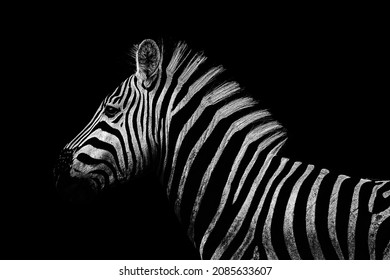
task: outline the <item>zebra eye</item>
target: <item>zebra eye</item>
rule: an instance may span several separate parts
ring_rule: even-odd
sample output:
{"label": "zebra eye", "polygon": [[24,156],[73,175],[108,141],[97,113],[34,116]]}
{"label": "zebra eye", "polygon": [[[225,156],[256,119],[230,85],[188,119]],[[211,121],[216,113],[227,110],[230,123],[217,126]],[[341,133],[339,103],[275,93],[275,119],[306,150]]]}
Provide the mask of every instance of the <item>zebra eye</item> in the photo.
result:
{"label": "zebra eye", "polygon": [[108,105],[107,105],[104,112],[106,116],[107,115],[109,117],[114,117],[119,111],[119,109],[115,107]]}

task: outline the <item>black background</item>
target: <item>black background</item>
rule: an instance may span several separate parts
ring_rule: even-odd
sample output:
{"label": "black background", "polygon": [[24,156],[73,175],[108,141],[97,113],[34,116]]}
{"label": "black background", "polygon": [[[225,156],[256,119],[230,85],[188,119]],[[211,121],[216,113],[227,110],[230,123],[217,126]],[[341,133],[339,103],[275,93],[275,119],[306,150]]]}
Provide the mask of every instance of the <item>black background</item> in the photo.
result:
{"label": "black background", "polygon": [[285,152],[294,158],[353,176],[375,178],[389,178],[389,117],[388,88],[389,66],[387,31],[380,15],[362,8],[358,13],[347,9],[343,12],[312,10],[264,10],[260,13],[233,9],[228,13],[220,11],[206,15],[200,8],[195,17],[188,17],[183,11],[156,18],[146,9],[118,7],[111,13],[53,7],[51,11],[22,15],[9,22],[10,39],[3,43],[11,49],[4,53],[4,60],[11,60],[9,86],[3,106],[3,159],[5,163],[0,193],[1,242],[0,259],[175,259],[198,258],[168,205],[163,188],[152,178],[143,179],[111,192],[95,205],[72,206],[60,201],[54,189],[52,170],[58,153],[89,121],[102,99],[136,69],[129,53],[132,46],[146,38],[169,40],[184,40],[194,49],[201,50],[217,64],[223,64],[249,93],[257,99],[287,128],[290,140]]}

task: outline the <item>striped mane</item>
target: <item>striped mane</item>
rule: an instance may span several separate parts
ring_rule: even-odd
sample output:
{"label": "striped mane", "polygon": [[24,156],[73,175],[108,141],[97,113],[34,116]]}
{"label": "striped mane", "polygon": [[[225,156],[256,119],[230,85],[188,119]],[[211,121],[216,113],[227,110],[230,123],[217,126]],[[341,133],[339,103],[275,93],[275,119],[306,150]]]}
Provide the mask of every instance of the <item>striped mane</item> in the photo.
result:
{"label": "striped mane", "polygon": [[[214,66],[209,66],[203,67],[209,69],[200,69],[206,61],[207,59],[203,52],[192,53],[185,42],[179,42],[175,48],[170,58],[168,66],[166,68],[166,73],[171,79],[180,68],[181,73],[177,80],[177,85],[171,96],[171,101],[175,106],[173,113],[174,114],[184,107],[194,96],[200,93],[212,100],[218,101],[233,96],[240,99],[241,101],[237,108],[241,107],[253,107],[259,103],[253,98],[249,96],[240,96],[239,93],[242,93],[242,89],[237,82],[224,80],[221,76],[225,71],[222,65]],[[198,77],[192,82],[184,96],[178,97],[178,95],[183,86],[197,71],[200,72],[203,70],[203,74]],[[209,84],[212,84],[205,93],[201,90]]]}

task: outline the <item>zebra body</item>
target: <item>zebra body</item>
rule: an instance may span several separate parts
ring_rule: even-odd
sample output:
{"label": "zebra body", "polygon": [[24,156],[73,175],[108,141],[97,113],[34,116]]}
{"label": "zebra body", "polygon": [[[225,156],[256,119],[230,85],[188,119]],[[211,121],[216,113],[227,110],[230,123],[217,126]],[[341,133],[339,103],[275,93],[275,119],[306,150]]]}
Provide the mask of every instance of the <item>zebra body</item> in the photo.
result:
{"label": "zebra body", "polygon": [[334,175],[328,170],[294,161],[282,156],[280,152],[287,138],[285,130],[266,110],[259,109],[257,102],[250,97],[243,96],[237,83],[225,80],[223,67],[208,67],[205,56],[201,54],[191,55],[185,44],[181,43],[171,50],[164,50],[151,40],[144,40],[135,50],[137,72],[125,80],[110,96],[106,97],[90,122],[78,136],[65,146],[55,170],[57,186],[63,194],[72,199],[84,197],[86,193],[95,193],[114,184],[128,181],[150,169],[159,177],[177,216],[187,231],[189,237],[198,250],[201,258],[224,259],[260,258],[275,259],[317,259],[390,258],[389,226],[390,220],[390,182],[365,179],[356,179],[343,175]]}

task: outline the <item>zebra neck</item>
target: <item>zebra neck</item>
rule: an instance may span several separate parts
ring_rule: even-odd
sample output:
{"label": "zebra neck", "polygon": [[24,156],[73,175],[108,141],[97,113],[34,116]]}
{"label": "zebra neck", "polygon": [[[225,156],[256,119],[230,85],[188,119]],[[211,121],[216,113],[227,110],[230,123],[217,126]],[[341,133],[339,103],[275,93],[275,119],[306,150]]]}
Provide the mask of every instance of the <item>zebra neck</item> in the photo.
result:
{"label": "zebra neck", "polygon": [[170,176],[168,182],[168,196],[174,204],[175,212],[188,231],[190,238],[199,245],[201,236],[199,230],[208,224],[202,221],[210,219],[211,209],[215,210],[215,222],[226,204],[233,203],[232,199],[234,194],[238,195],[242,189],[247,189],[249,182],[263,162],[269,162],[272,157],[276,155],[286,140],[284,131],[278,123],[271,121],[254,126],[249,120],[253,120],[253,114],[267,114],[260,111],[241,118],[237,122],[225,123],[220,132],[210,135],[212,130],[206,129],[201,137],[178,140],[171,161]]}

